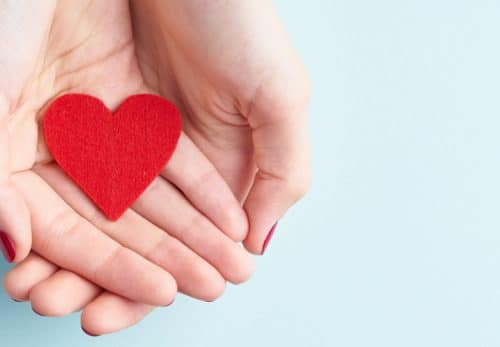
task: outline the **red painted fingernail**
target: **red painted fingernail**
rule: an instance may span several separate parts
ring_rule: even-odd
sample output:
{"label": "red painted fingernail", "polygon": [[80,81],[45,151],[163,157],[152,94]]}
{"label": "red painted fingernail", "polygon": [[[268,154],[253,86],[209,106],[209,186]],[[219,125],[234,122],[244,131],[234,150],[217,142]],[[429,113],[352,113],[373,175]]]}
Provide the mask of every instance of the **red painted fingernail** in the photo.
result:
{"label": "red painted fingernail", "polygon": [[264,242],[263,245],[261,254],[263,255],[274,233],[276,229],[278,222],[276,222],[272,227],[268,233]]}
{"label": "red painted fingernail", "polygon": [[4,256],[6,260],[10,263],[12,263],[15,258],[16,255],[14,246],[12,241],[6,232],[2,231],[0,231],[1,249]]}

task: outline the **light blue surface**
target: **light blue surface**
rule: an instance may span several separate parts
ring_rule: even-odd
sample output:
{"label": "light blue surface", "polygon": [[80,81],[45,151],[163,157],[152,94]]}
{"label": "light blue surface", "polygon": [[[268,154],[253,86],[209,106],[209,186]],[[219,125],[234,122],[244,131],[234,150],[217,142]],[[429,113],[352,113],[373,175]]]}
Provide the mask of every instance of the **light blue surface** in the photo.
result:
{"label": "light blue surface", "polygon": [[231,287],[220,301],[209,305],[180,297],[172,308],[158,310],[136,327],[117,334],[96,339],[84,336],[79,329],[79,316],[63,319],[49,319],[35,316],[28,305],[12,303],[3,293],[0,299],[0,346],[73,346],[176,346],[203,347],[248,346],[423,347],[500,346],[500,19],[500,1],[383,1],[328,0],[302,1],[276,0],[280,14],[311,73],[314,85],[311,121],[313,148],[314,182],[310,193],[281,223],[265,257],[258,260],[257,273],[249,283],[237,288]]}

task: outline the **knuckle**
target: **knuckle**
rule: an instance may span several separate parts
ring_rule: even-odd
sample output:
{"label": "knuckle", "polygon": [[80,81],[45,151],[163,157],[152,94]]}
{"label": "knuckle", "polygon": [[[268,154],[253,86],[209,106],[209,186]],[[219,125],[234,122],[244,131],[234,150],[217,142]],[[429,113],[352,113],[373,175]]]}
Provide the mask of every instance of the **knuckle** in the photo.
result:
{"label": "knuckle", "polygon": [[56,235],[62,235],[70,233],[75,230],[80,223],[80,221],[76,213],[70,209],[66,209],[55,216],[51,222],[49,226],[50,232]]}
{"label": "knuckle", "polygon": [[165,234],[159,240],[155,242],[151,248],[143,253],[144,257],[152,262],[160,264],[168,262],[168,255],[176,250],[171,248],[169,236]]}
{"label": "knuckle", "polygon": [[214,167],[209,167],[211,168],[207,168],[201,172],[196,174],[196,176],[193,175],[192,179],[185,183],[183,188],[184,192],[188,194],[199,193],[207,187],[218,184],[218,174]]}
{"label": "knuckle", "polygon": [[52,254],[51,250],[53,246],[57,243],[56,241],[61,238],[70,236],[76,232],[77,232],[81,222],[77,214],[69,209],[65,209],[54,217],[49,224],[47,229],[49,234],[36,248],[36,251],[41,254]]}
{"label": "knuckle", "polygon": [[86,215],[85,216],[87,221],[91,224],[97,227],[99,227],[103,229],[103,231],[110,228],[115,224],[106,218],[102,212],[93,204],[89,208],[88,214]]}
{"label": "knuckle", "polygon": [[[177,235],[176,235],[180,241],[186,244],[190,244],[188,239],[188,235],[191,235],[191,237],[197,237],[201,238],[201,235],[199,231],[204,230],[206,226],[206,221],[204,216],[196,212],[190,219],[179,228]],[[191,241],[192,242],[204,242],[200,239]]]}
{"label": "knuckle", "polygon": [[99,283],[107,280],[111,276],[110,269],[114,269],[116,264],[120,259],[123,255],[123,251],[126,250],[121,246],[117,245],[114,249],[113,248],[96,267],[93,273],[91,278],[92,282]]}
{"label": "knuckle", "polygon": [[260,81],[256,86],[255,90],[251,95],[251,103],[253,106],[260,105],[266,105],[266,108],[272,110],[271,114],[289,113],[291,109],[304,108],[309,102],[311,91],[311,79],[305,65],[296,59],[295,63],[284,69],[277,68],[262,76]]}

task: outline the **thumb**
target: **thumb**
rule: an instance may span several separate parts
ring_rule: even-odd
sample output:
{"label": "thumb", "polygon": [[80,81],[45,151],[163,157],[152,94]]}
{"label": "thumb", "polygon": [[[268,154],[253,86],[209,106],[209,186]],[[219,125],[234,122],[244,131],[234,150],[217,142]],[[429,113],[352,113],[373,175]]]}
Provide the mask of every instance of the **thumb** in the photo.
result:
{"label": "thumb", "polygon": [[22,261],[28,254],[31,248],[31,243],[32,237],[30,223],[30,215],[23,198],[10,181],[8,170],[9,164],[8,141],[7,132],[0,130],[0,242],[0,246],[5,258],[9,263]]}
{"label": "thumb", "polygon": [[[310,180],[309,153],[309,144],[307,126],[307,113],[309,94],[309,85],[306,76],[293,81],[279,80],[275,79],[266,83],[266,88],[260,88],[248,113],[248,120],[252,130],[252,138],[254,146],[254,157],[258,169],[254,181],[244,205],[249,221],[249,231],[244,243],[247,250],[255,254],[263,254],[276,228],[277,222],[293,204],[305,194],[308,188]],[[282,87],[284,81],[288,88],[277,88],[276,82]]]}
{"label": "thumb", "polygon": [[9,263],[14,262],[18,262],[24,259],[28,254],[31,248],[31,241],[30,218],[28,210],[23,199],[11,183],[0,184],[0,246],[5,258]]}

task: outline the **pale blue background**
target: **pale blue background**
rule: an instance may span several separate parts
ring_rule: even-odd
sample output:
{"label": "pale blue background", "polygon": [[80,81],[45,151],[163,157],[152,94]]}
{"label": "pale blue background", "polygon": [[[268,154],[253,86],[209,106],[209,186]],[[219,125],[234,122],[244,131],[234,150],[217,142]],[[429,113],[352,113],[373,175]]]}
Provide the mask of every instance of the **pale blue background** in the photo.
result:
{"label": "pale blue background", "polygon": [[223,298],[213,305],[180,297],[172,308],[158,310],[139,325],[122,333],[99,338],[86,337],[80,332],[78,314],[66,319],[47,319],[33,315],[28,304],[14,304],[3,293],[0,299],[0,346],[184,346],[195,347],[312,346],[367,347],[371,346],[422,347],[500,346],[500,128],[500,1],[381,0],[304,1],[276,0],[280,14],[311,73],[314,85],[311,119],[313,150],[314,181],[310,194],[282,221],[266,256],[258,261],[258,272],[249,283],[237,288],[231,287]]}

